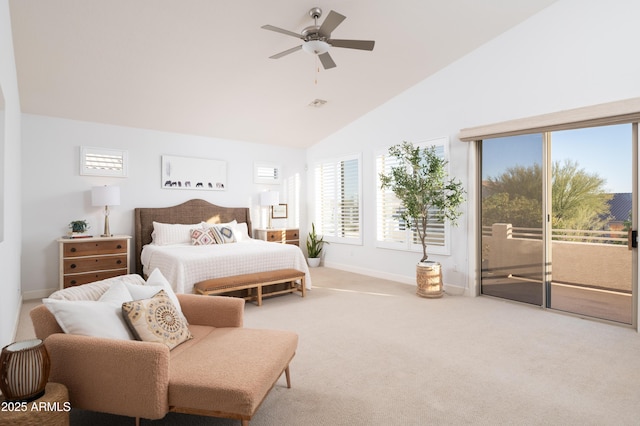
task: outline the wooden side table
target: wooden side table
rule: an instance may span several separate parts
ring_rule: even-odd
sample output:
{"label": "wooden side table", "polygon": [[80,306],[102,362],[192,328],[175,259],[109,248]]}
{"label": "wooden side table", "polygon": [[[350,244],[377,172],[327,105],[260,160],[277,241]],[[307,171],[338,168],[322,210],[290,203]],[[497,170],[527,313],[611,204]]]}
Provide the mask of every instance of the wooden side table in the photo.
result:
{"label": "wooden side table", "polygon": [[285,244],[299,245],[299,228],[268,229],[261,229],[259,228],[255,230],[255,238],[271,242],[275,242]]}
{"label": "wooden side table", "polygon": [[65,385],[57,383],[50,382],[46,384],[45,393],[42,397],[32,401],[23,403],[9,402],[5,400],[4,396],[0,396],[0,425],[25,426],[37,426],[41,425],[54,426],[69,426],[69,414],[71,407],[69,402],[68,391]]}

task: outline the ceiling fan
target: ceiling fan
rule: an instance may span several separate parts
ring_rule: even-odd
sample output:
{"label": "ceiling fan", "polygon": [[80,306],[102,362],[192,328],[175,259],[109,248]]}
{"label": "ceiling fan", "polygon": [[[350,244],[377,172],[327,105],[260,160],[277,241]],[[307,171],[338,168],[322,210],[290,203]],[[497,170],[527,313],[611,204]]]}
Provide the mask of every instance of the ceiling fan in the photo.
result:
{"label": "ceiling fan", "polygon": [[309,15],[314,19],[314,25],[309,26],[302,30],[300,34],[270,25],[265,25],[260,28],[277,32],[298,38],[303,40],[303,44],[276,54],[269,57],[272,59],[277,59],[302,49],[309,53],[317,55],[325,70],[336,67],[335,63],[328,52],[331,47],[335,47],[365,50],[372,51],[376,41],[334,39],[331,38],[331,33],[346,17],[332,10],[329,13],[322,24],[318,27],[318,20],[322,14],[322,10],[318,7],[314,7],[309,11]]}

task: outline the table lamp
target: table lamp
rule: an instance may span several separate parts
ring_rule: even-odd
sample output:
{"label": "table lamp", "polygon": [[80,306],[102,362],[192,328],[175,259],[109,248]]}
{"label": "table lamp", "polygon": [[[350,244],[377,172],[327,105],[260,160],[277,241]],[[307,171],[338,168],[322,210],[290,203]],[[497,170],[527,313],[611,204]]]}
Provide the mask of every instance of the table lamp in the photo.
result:
{"label": "table lamp", "polygon": [[105,237],[111,237],[112,235],[109,228],[109,206],[115,206],[120,205],[120,188],[117,186],[100,186],[92,188],[92,206],[104,206],[104,213],[105,217],[104,226],[104,233],[100,236]]}
{"label": "table lamp", "polygon": [[260,194],[260,205],[269,207],[268,216],[268,229],[272,229],[271,211],[272,207],[279,204],[279,193],[276,191],[265,191]]}

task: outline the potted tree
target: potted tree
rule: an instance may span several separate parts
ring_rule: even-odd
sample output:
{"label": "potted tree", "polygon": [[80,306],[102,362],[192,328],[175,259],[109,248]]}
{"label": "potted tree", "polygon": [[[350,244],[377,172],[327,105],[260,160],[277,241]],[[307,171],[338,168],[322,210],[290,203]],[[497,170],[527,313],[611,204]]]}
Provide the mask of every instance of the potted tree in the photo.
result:
{"label": "potted tree", "polygon": [[447,161],[436,154],[435,147],[420,148],[407,141],[389,148],[389,154],[397,158],[399,166],[392,167],[388,175],[380,173],[381,189],[391,189],[402,205],[402,209],[398,212],[401,220],[410,225],[417,233],[423,249],[423,255],[417,266],[417,281],[418,287],[417,294],[424,297],[442,297],[443,291],[441,268],[439,263],[428,261],[426,233],[430,218],[440,221],[449,219],[454,226],[461,213],[459,207],[464,201],[464,192],[461,182],[449,178],[446,169]]}
{"label": "potted tree", "polygon": [[308,235],[306,243],[307,247],[308,258],[307,260],[310,267],[316,267],[320,264],[323,246],[326,242],[323,240],[323,236],[318,236],[316,232],[314,223],[312,223],[312,231]]}

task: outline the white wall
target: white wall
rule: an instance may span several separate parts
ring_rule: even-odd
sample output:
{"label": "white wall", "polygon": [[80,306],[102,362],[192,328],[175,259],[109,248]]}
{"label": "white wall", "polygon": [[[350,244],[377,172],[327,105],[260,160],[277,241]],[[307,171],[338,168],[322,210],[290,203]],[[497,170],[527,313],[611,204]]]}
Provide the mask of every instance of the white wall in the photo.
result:
{"label": "white wall", "polygon": [[[4,196],[4,210],[2,215],[4,231],[4,239],[0,243],[0,269],[2,276],[0,287],[0,347],[7,345],[13,340],[21,303],[20,290],[21,216],[21,187],[19,179],[14,178],[20,175],[20,106],[9,11],[8,0],[0,0],[0,86],[4,95],[5,112],[4,129],[0,131],[0,149],[4,149],[3,158],[0,172],[4,174],[3,185],[0,191]],[[4,137],[4,147],[1,146]]]}
{"label": "white wall", "polygon": [[[449,290],[464,290],[473,295],[476,291],[475,219],[474,214],[475,152],[472,144],[461,142],[456,138],[460,129],[485,124],[640,96],[640,57],[638,53],[640,2],[632,0],[593,1],[562,0],[385,104],[309,149],[307,155],[311,171],[314,158],[361,152],[363,160],[364,242],[362,246],[335,244],[326,247],[325,265],[377,276],[383,276],[413,283],[419,254],[375,248],[375,177],[374,150],[404,141],[420,142],[445,136],[450,138],[451,174],[461,179],[467,188],[468,200],[460,225],[453,230],[453,253],[449,256],[430,255],[430,259],[443,263],[444,281]],[[313,174],[308,174],[309,194],[313,192]],[[309,197],[309,212],[313,221],[313,198]]]}
{"label": "white wall", "polygon": [[[266,225],[266,210],[259,206],[259,192],[269,189],[280,190],[282,202],[293,202],[286,198],[285,184],[280,186],[254,184],[253,171],[254,161],[281,164],[285,182],[298,176],[304,189],[304,150],[270,146],[251,143],[153,131],[24,114],[22,118],[23,163],[22,174],[23,235],[22,284],[25,299],[45,297],[58,286],[58,244],[54,241],[67,232],[69,221],[86,219],[91,225],[91,234],[98,235],[102,234],[104,220],[103,209],[91,206],[91,187],[99,185],[119,185],[121,190],[121,205],[111,208],[110,225],[111,233],[134,235],[134,207],[163,207],[175,205],[193,198],[201,198],[218,205],[233,207],[251,207],[254,228]],[[227,191],[213,191],[165,189],[161,187],[161,155],[173,155],[224,160],[227,162]],[[87,146],[127,150],[129,155],[129,172],[127,178],[80,176],[79,171],[79,146]],[[274,221],[274,226],[294,225],[289,221]],[[303,213],[299,222],[307,221]]]}

